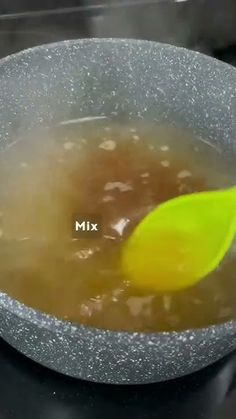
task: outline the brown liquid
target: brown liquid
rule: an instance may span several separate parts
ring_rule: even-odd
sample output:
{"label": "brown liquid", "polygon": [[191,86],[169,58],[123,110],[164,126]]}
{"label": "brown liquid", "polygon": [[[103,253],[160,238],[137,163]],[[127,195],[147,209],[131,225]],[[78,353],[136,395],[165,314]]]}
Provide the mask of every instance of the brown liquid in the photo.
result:
{"label": "brown liquid", "polygon": [[[156,205],[177,195],[219,187],[233,183],[232,177],[221,163],[221,158],[215,150],[205,144],[195,143],[189,133],[150,125],[125,125],[96,123],[80,127],[66,127],[23,140],[3,153],[0,163],[0,211],[1,215],[0,262],[0,289],[29,306],[71,321],[106,329],[150,332],[176,330],[199,327],[222,322],[234,317],[236,312],[235,283],[236,260],[232,251],[217,271],[193,288],[178,292],[159,295],[143,293],[132,287],[120,269],[120,256],[123,244],[134,227]],[[79,240],[72,240],[71,223],[73,214],[92,212],[103,217],[104,229],[102,237]]]}

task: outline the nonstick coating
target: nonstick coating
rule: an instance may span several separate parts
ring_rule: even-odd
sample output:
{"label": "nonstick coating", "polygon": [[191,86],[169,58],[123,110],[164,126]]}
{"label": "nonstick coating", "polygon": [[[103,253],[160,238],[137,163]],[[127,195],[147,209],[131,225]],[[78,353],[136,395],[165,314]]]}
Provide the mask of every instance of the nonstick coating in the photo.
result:
{"label": "nonstick coating", "polygon": [[[58,123],[62,120],[102,115],[135,118],[144,118],[151,121],[166,122],[185,128],[189,128],[197,135],[218,146],[223,154],[236,154],[235,123],[236,70],[228,65],[198,53],[163,44],[145,41],[109,39],[89,39],[63,42],[37,47],[6,58],[0,61],[0,149],[7,148],[16,137],[33,129]],[[98,382],[122,384],[151,383],[178,377],[200,369],[218,360],[236,347],[236,320],[218,326],[182,332],[149,334],[114,332],[72,325],[31,309],[0,293],[0,332],[4,339],[27,356],[48,367],[68,375]]]}

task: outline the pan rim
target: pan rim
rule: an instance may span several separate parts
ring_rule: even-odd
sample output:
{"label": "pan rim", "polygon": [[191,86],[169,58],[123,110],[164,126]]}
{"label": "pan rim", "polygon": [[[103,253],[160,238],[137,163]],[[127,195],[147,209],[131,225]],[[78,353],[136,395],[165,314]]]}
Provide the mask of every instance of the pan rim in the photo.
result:
{"label": "pan rim", "polygon": [[234,66],[228,63],[223,62],[216,58],[194,50],[191,50],[187,48],[166,43],[142,39],[128,38],[115,38],[111,37],[103,38],[98,38],[95,37],[91,38],[81,38],[67,39],[62,41],[52,42],[47,43],[34,46],[6,56],[0,59],[0,67],[9,61],[13,61],[28,55],[30,53],[35,53],[46,50],[51,50],[58,47],[69,46],[75,46],[86,43],[91,44],[102,44],[107,43],[116,44],[123,45],[121,44],[140,45],[151,45],[155,46],[160,49],[171,50],[175,52],[181,51],[183,53],[188,54],[193,57],[200,56],[210,62],[214,61],[218,65],[232,71],[236,74],[236,70]]}
{"label": "pan rim", "polygon": [[229,321],[200,328],[192,329],[185,329],[180,331],[164,332],[154,332],[150,333],[122,331],[115,331],[108,329],[101,329],[94,327],[88,326],[78,323],[78,324],[65,320],[59,319],[55,316],[46,313],[40,310],[32,308],[11,297],[7,293],[0,292],[0,309],[3,309],[23,320],[42,328],[56,333],[76,336],[80,336],[81,332],[88,332],[105,336],[117,337],[118,339],[121,337],[134,337],[141,340],[150,339],[158,340],[164,338],[168,339],[172,338],[181,339],[182,336],[187,336],[215,333],[215,330],[226,329],[230,330],[236,327],[236,319],[229,320]]}

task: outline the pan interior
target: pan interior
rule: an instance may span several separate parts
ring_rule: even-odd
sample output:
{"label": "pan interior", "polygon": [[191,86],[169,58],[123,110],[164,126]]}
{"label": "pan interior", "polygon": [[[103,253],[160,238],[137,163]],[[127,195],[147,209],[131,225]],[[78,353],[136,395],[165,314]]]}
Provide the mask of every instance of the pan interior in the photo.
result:
{"label": "pan interior", "polygon": [[[218,270],[196,286],[179,292],[156,294],[147,290],[142,291],[135,289],[121,270],[120,257],[123,246],[135,226],[150,210],[163,201],[182,194],[230,186],[235,183],[235,166],[229,157],[223,157],[221,149],[202,138],[194,136],[189,130],[178,129],[170,125],[118,118],[101,117],[84,120],[63,120],[53,128],[37,130],[30,134],[14,139],[12,146],[5,149],[0,158],[0,174],[2,181],[0,189],[1,215],[0,260],[0,289],[26,305],[62,319],[103,329],[144,332],[148,333],[199,328],[221,323],[233,319],[236,313],[234,276],[236,265],[234,246]],[[84,237],[73,234],[72,225],[74,218],[81,214],[88,219],[92,216],[103,225],[101,235]]]}

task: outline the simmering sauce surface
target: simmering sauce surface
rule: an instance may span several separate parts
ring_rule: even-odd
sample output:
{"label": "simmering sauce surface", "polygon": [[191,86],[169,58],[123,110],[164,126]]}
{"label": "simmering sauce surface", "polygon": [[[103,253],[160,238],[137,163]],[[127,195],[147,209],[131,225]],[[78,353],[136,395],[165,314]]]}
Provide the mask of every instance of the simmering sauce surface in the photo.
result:
{"label": "simmering sauce surface", "polygon": [[[182,194],[228,186],[235,184],[235,177],[228,164],[223,162],[219,151],[203,141],[197,141],[187,132],[168,127],[142,123],[122,124],[106,121],[62,125],[52,130],[46,130],[19,140],[0,155],[0,290],[31,307],[70,321],[106,329],[149,332],[178,330],[200,327],[223,322],[236,317],[236,256],[233,248],[217,271],[195,286],[178,292],[155,295],[135,289],[121,271],[120,260],[123,244],[138,222],[152,209],[161,202]],[[103,219],[102,237],[74,239],[72,235],[72,218],[76,213],[91,214],[91,212]]]}

